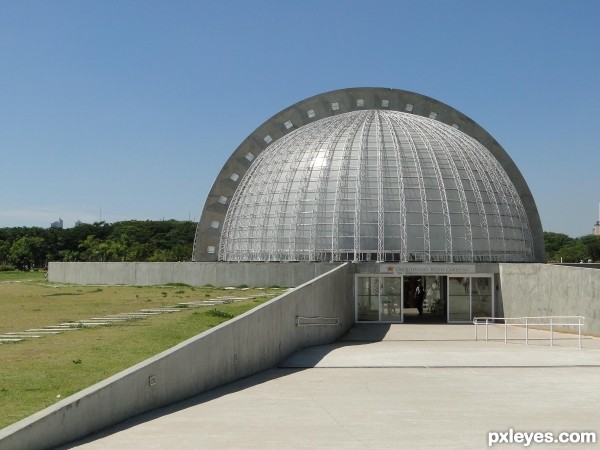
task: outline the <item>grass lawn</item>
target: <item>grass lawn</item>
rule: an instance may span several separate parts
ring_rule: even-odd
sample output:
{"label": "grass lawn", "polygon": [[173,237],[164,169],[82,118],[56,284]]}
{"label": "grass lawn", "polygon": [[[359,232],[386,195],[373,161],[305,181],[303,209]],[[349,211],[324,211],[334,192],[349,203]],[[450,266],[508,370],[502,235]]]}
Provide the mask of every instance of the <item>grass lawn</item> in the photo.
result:
{"label": "grass lawn", "polygon": [[195,308],[181,308],[181,312],[167,313],[108,326],[83,328],[9,344],[0,344],[0,430],[9,425],[77,392],[252,308],[283,292],[281,288],[228,290],[211,287],[194,287],[177,285],[141,287],[125,286],[91,286],[56,284],[46,281],[43,273],[0,272],[0,333],[17,332],[95,317],[136,311],[225,296],[239,296],[262,295],[258,298],[215,306]]}

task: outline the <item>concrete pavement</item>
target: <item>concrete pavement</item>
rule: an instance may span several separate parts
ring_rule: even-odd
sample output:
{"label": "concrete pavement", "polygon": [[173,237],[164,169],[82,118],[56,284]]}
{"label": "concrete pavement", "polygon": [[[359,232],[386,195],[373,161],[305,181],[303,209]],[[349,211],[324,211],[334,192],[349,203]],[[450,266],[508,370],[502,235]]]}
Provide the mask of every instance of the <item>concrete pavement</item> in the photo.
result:
{"label": "concrete pavement", "polygon": [[[488,448],[488,432],[554,432],[592,431],[600,435],[600,339],[584,338],[582,350],[577,349],[577,337],[555,333],[554,347],[550,347],[548,332],[531,331],[529,345],[525,347],[523,330],[511,329],[509,343],[505,344],[503,327],[488,331],[491,341],[475,341],[473,325],[404,324],[400,325],[356,325],[341,341],[330,345],[308,348],[294,354],[278,367],[216,389],[183,402],[145,414],[64,448],[99,449],[248,449],[301,448],[343,449],[430,448]],[[532,444],[530,448],[569,448],[568,444]],[[520,444],[497,444],[494,448],[524,447]],[[592,445],[572,444],[578,448],[600,448],[600,444]]]}

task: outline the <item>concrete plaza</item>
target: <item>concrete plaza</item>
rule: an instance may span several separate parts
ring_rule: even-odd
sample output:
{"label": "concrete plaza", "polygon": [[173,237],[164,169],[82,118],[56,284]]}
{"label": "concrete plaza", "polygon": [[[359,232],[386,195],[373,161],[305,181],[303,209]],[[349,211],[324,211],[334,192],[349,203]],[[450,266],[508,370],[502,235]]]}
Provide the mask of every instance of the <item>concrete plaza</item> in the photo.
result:
{"label": "concrete plaza", "polygon": [[[523,329],[509,328],[509,342],[504,344],[504,327],[496,326],[489,330],[490,341],[475,340],[474,325],[404,324],[400,325],[356,325],[339,343],[309,348],[297,352],[277,367],[176,404],[142,415],[64,448],[99,449],[210,449],[321,448],[329,449],[442,448],[488,448],[488,432],[554,432],[600,432],[600,338],[585,337],[579,351],[577,335],[554,333],[554,346],[550,347],[549,332],[530,330],[529,345],[525,345]],[[532,444],[529,448],[569,448],[569,444]],[[523,447],[523,444],[496,444],[494,448]],[[600,444],[591,445],[573,444],[576,448],[597,448]],[[482,328],[478,336],[485,336]]]}

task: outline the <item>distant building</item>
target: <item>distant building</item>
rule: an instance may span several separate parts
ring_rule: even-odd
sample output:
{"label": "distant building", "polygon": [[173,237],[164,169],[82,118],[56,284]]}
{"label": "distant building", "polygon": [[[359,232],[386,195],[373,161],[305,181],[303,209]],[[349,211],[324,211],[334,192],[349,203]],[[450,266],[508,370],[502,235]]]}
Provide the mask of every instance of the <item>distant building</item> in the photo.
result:
{"label": "distant building", "polygon": [[50,226],[50,228],[54,228],[63,229],[63,222],[62,218],[59,218],[58,221],[52,222]]}
{"label": "distant building", "polygon": [[593,226],[592,234],[595,235],[600,236],[600,221],[597,221],[594,227]]}

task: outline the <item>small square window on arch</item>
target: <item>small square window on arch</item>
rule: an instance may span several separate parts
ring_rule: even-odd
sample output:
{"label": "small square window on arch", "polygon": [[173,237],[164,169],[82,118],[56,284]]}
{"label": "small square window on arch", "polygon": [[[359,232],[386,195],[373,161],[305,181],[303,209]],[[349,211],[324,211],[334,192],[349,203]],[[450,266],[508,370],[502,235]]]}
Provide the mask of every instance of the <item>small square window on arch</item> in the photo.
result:
{"label": "small square window on arch", "polygon": [[435,112],[430,112],[429,117],[429,118],[434,119],[436,119],[437,115],[437,113]]}
{"label": "small square window on arch", "polygon": [[453,123],[452,126],[453,128],[458,129],[459,129],[459,125],[455,123]]}
{"label": "small square window on arch", "polygon": [[285,128],[289,130],[289,129],[293,127],[293,123],[289,120],[284,123]]}
{"label": "small square window on arch", "polygon": [[383,99],[381,103],[382,105],[382,107],[389,107],[389,100],[385,99]]}
{"label": "small square window on arch", "polygon": [[218,229],[220,224],[220,222],[218,221],[212,221],[211,224],[211,228]]}
{"label": "small square window on arch", "polygon": [[215,246],[207,246],[207,253],[210,254],[214,254],[215,252]]}
{"label": "small square window on arch", "polygon": [[239,178],[239,175],[237,173],[233,173],[230,175],[230,179],[235,182],[237,182]]}
{"label": "small square window on arch", "polygon": [[331,107],[333,111],[339,110],[339,102],[333,102],[332,104],[331,102]]}
{"label": "small square window on arch", "polygon": [[251,152],[248,152],[245,156],[245,157],[248,161],[252,161],[255,157]]}
{"label": "small square window on arch", "polygon": [[406,111],[410,112],[414,111],[413,110],[414,105],[412,104],[407,104],[405,108]]}
{"label": "small square window on arch", "polygon": [[357,99],[357,107],[364,107],[364,99]]}
{"label": "small square window on arch", "polygon": [[315,111],[312,109],[307,111],[307,114],[309,118],[314,118],[316,115]]}
{"label": "small square window on arch", "polygon": [[218,201],[222,204],[226,204],[228,199],[224,196],[220,196]]}
{"label": "small square window on arch", "polygon": [[268,144],[270,144],[273,140],[271,136],[269,135],[268,135],[264,137],[264,141]]}

